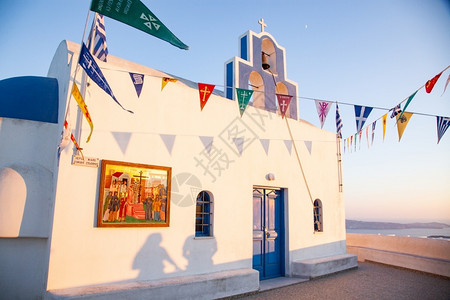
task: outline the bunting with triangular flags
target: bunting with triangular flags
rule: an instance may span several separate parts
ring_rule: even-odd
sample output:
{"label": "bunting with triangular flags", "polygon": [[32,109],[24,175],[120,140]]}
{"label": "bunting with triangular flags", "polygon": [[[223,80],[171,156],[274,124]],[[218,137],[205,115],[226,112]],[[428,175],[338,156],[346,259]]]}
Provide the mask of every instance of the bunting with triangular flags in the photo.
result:
{"label": "bunting with triangular flags", "polygon": [[236,88],[236,92],[238,101],[239,109],[241,118],[246,108],[253,93],[253,90],[251,90]]}
{"label": "bunting with triangular flags", "polygon": [[440,140],[450,125],[450,118],[446,117],[437,116],[437,134],[438,138],[437,142],[439,145]]}
{"label": "bunting with triangular flags", "polygon": [[239,155],[242,155],[244,147],[243,149],[243,147],[245,139],[242,137],[238,137],[240,138],[233,138],[232,140],[236,147],[238,151]]}
{"label": "bunting with triangular flags", "polygon": [[269,150],[270,140],[268,139],[260,139],[260,142],[265,151],[266,155],[268,155]]}
{"label": "bunting with triangular flags", "polygon": [[427,93],[431,93],[432,90],[434,86],[438,80],[442,73],[442,72],[438,74],[431,79],[427,81],[425,85],[425,89]]}
{"label": "bunting with triangular flags", "polygon": [[410,103],[418,91],[418,90],[416,91],[410,96],[409,97],[403,108],[403,110],[400,114],[400,115],[397,119],[397,120],[401,119],[404,114],[405,111],[407,107]]}
{"label": "bunting with triangular flags", "polygon": [[175,135],[167,134],[160,134],[160,136],[164,143],[170,155],[171,155],[173,148],[176,136]]}
{"label": "bunting with triangular flags", "polygon": [[393,118],[400,113],[401,113],[401,104],[398,104],[398,105],[390,110],[391,112],[392,110],[391,116],[390,114],[390,118]]}
{"label": "bunting with triangular flags", "polygon": [[355,116],[356,120],[356,127],[358,132],[363,128],[364,124],[366,121],[373,108],[371,107],[364,106],[354,105]]}
{"label": "bunting with triangular flags", "polygon": [[367,126],[366,129],[366,136],[367,144],[368,148],[370,148],[369,137],[369,126]]}
{"label": "bunting with triangular flags", "polygon": [[401,115],[397,115],[397,127],[398,131],[399,141],[401,140],[403,133],[406,127],[409,122],[410,118],[412,117],[413,113],[405,112],[404,111]]}
{"label": "bunting with triangular flags", "polygon": [[353,152],[353,134],[350,138],[350,151]]}
{"label": "bunting with triangular flags", "polygon": [[360,130],[359,133],[359,151],[361,149],[362,135],[362,130]]}
{"label": "bunting with triangular flags", "polygon": [[325,101],[315,100],[315,103],[318,114],[319,120],[320,120],[321,128],[323,128],[324,123],[326,119],[328,113],[331,107],[332,103],[330,102]]}
{"label": "bunting with triangular flags", "polygon": [[304,141],[304,143],[306,147],[308,150],[309,154],[313,153],[312,152],[312,141]]}
{"label": "bunting with triangular flags", "polygon": [[127,150],[132,133],[128,132],[111,132],[115,139],[117,143],[123,154],[126,154],[126,150]]}
{"label": "bunting with triangular flags", "polygon": [[292,148],[292,140],[284,140],[285,145],[289,153],[290,154],[291,154]]}
{"label": "bunting with triangular flags", "polygon": [[372,141],[371,143],[373,147],[375,132],[376,122],[375,120],[372,124]]}
{"label": "bunting with triangular flags", "polygon": [[383,130],[383,143],[385,139],[386,128],[387,120],[387,112],[386,114],[382,116]]}
{"label": "bunting with triangular flags", "polygon": [[445,93],[447,87],[450,82],[450,73],[449,75],[445,85],[444,90],[441,96]]}
{"label": "bunting with triangular flags", "polygon": [[208,154],[211,152],[213,141],[214,138],[211,136],[199,136],[199,137],[201,141],[204,146],[204,147]]}
{"label": "bunting with triangular flags", "polygon": [[161,90],[162,91],[167,84],[169,82],[173,82],[173,83],[177,82],[178,79],[171,78],[167,77],[163,77],[162,79],[162,83]]}
{"label": "bunting with triangular flags", "polygon": [[212,93],[214,89],[215,85],[200,83],[198,83],[198,86],[200,98],[200,106],[202,111],[205,105]]}
{"label": "bunting with triangular flags", "polygon": [[140,96],[144,82],[144,74],[135,73],[129,72],[130,76],[136,91],[138,97]]}
{"label": "bunting with triangular flags", "polygon": [[290,103],[292,96],[288,95],[280,94],[276,94],[278,100],[278,104],[280,109],[280,112],[282,116],[282,118],[284,118]]}

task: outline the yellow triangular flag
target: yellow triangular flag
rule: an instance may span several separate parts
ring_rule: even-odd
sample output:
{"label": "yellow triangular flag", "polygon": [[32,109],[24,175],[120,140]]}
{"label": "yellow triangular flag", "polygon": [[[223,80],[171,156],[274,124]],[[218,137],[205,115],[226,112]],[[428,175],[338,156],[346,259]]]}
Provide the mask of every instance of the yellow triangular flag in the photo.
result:
{"label": "yellow triangular flag", "polygon": [[162,83],[161,92],[167,84],[169,82],[176,82],[177,80],[177,79],[165,77],[162,78]]}
{"label": "yellow triangular flag", "polygon": [[384,116],[383,114],[382,120],[383,126],[383,143],[385,139],[386,126],[387,120],[387,112]]}
{"label": "yellow triangular flag", "polygon": [[404,131],[409,121],[413,114],[414,113],[404,112],[401,118],[399,119],[400,114],[399,114],[396,116],[397,120],[397,126],[399,138],[399,142],[400,141]]}
{"label": "yellow triangular flag", "polygon": [[87,139],[86,143],[89,142],[90,139],[93,131],[93,123],[90,115],[88,111],[87,106],[84,101],[80,92],[75,82],[73,83],[72,94],[74,98],[78,104],[85,117],[87,121],[90,126],[90,133]]}

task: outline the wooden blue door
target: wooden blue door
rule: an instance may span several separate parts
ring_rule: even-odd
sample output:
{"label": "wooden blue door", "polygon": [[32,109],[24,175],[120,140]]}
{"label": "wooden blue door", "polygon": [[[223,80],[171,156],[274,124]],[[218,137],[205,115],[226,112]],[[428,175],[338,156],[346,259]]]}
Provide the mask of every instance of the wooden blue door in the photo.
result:
{"label": "wooden blue door", "polygon": [[284,276],[284,236],[283,203],[281,190],[277,189],[261,188],[254,188],[253,193],[253,268],[259,271],[261,280],[276,277]]}

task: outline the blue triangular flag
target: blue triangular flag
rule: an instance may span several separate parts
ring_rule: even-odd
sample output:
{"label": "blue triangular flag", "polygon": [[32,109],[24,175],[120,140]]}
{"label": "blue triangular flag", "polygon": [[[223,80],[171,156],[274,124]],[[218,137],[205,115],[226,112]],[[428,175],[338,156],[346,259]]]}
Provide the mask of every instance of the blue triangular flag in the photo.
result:
{"label": "blue triangular flag", "polygon": [[142,74],[137,73],[133,73],[129,72],[130,76],[135,88],[138,97],[140,96],[144,81],[144,75]]}
{"label": "blue triangular flag", "polygon": [[124,108],[118,101],[115,97],[110,87],[101,71],[101,70],[88,50],[85,44],[83,42],[82,48],[80,53],[79,62],[80,66],[85,70],[87,75],[101,88],[112,97],[115,102],[123,109],[133,114],[133,112]]}

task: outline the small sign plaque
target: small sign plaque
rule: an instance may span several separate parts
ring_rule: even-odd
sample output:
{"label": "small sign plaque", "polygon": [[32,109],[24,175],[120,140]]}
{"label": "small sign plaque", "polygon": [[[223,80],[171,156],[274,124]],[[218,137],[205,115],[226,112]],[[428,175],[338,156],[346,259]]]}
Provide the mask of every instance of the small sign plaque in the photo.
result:
{"label": "small sign plaque", "polygon": [[99,166],[99,158],[88,157],[79,155],[74,155],[72,161],[72,165],[82,166],[89,167],[98,168]]}

